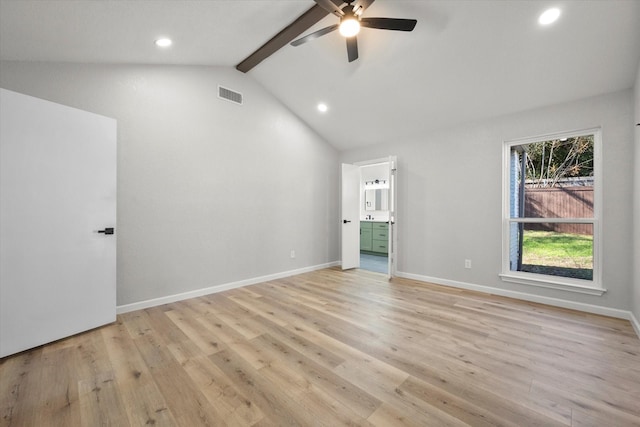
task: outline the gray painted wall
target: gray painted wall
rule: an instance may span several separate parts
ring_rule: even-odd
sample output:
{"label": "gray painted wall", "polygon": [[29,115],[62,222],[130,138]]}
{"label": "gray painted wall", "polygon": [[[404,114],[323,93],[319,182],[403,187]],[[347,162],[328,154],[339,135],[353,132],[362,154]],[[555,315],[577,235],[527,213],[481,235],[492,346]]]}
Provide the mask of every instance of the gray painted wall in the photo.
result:
{"label": "gray painted wall", "polygon": [[[540,296],[625,310],[629,310],[633,276],[632,200],[633,130],[630,124],[633,113],[633,92],[629,90],[565,104],[551,106],[485,121],[476,122],[418,136],[412,141],[391,141],[387,144],[341,152],[341,161],[347,163],[393,155],[398,155],[398,271],[445,280],[481,285]],[[590,128],[602,126],[603,148],[603,283],[609,291],[600,297],[503,282],[498,276],[501,270],[502,141],[557,132]],[[464,269],[464,259],[472,259],[472,269]]]}
{"label": "gray painted wall", "polygon": [[[2,62],[0,66],[0,86],[12,90],[115,118],[118,122],[118,280],[117,289],[118,305],[126,304],[336,261],[338,257],[338,155],[336,151],[249,77],[229,68],[169,66],[120,66],[50,63]],[[242,107],[216,98],[219,84],[243,93],[245,103]],[[296,250],[296,259],[290,259],[290,250]]]}
{"label": "gray painted wall", "polygon": [[[118,305],[121,305],[338,260],[338,153],[250,78],[230,69],[210,67],[124,66],[5,62],[0,63],[0,86],[116,118],[119,129]],[[399,166],[398,190],[399,271],[453,281],[459,281],[624,310],[632,309],[640,318],[640,282],[639,249],[640,173],[635,176],[635,198],[631,171],[640,169],[640,148],[634,151],[633,121],[634,93],[630,90],[427,133],[409,141],[395,142],[341,153],[340,161],[355,162],[398,154]],[[501,267],[501,224],[502,144],[505,140],[597,126],[603,127],[604,197],[603,227],[604,239],[603,280],[608,293],[598,297],[502,282],[497,276]],[[246,104],[241,107],[216,98],[217,83],[244,93]],[[473,269],[464,269],[464,258],[473,260]],[[288,258],[291,249],[296,249],[297,259]],[[636,83],[635,104],[640,102]],[[640,146],[636,129],[636,148]]]}
{"label": "gray painted wall", "polygon": [[634,119],[635,138],[635,151],[634,197],[634,235],[634,261],[633,302],[632,311],[637,322],[640,322],[640,126],[635,126],[635,124],[640,123],[640,63],[639,65],[635,85],[635,115]]}

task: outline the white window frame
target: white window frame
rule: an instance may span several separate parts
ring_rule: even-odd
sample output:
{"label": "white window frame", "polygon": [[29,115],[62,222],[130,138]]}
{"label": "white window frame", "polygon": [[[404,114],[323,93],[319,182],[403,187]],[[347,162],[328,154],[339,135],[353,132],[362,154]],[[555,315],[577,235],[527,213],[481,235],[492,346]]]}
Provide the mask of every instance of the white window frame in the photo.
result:
{"label": "white window frame", "polygon": [[[503,146],[503,178],[502,197],[503,201],[502,218],[502,271],[499,275],[503,281],[594,295],[601,295],[607,291],[602,284],[602,266],[601,262],[602,244],[601,218],[602,210],[602,145],[601,128],[594,128],[543,135],[514,140],[504,141]],[[594,134],[594,201],[593,218],[551,218],[552,222],[547,218],[511,218],[510,211],[510,164],[512,147],[556,139],[576,137],[590,134]],[[564,277],[517,271],[510,270],[510,224],[521,222],[529,223],[536,222],[541,223],[556,222],[593,224],[593,277],[592,281]]]}

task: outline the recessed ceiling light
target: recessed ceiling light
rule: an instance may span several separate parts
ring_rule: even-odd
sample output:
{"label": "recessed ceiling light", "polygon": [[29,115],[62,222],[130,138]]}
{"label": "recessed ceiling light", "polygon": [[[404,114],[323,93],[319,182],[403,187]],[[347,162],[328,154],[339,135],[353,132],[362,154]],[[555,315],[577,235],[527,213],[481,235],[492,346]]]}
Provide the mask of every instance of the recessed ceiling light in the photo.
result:
{"label": "recessed ceiling light", "polygon": [[323,112],[323,113],[327,111],[328,110],[328,106],[324,103],[319,103],[317,106],[318,111]]}
{"label": "recessed ceiling light", "polygon": [[561,13],[560,9],[556,8],[551,8],[546,10],[539,16],[539,17],[538,21],[540,25],[549,25],[556,21],[559,17]]}
{"label": "recessed ceiling light", "polygon": [[168,38],[160,38],[155,41],[156,46],[161,47],[168,47],[172,45],[172,40]]}

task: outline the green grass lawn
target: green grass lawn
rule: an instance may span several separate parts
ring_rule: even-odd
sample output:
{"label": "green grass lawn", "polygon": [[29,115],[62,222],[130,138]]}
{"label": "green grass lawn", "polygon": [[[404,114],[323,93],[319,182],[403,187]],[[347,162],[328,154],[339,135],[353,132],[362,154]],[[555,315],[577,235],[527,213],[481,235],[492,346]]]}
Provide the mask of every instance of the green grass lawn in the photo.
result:
{"label": "green grass lawn", "polygon": [[591,279],[593,267],[593,237],[588,235],[573,234],[544,231],[537,231],[525,230],[523,242],[523,271],[528,271],[545,274],[586,279]]}

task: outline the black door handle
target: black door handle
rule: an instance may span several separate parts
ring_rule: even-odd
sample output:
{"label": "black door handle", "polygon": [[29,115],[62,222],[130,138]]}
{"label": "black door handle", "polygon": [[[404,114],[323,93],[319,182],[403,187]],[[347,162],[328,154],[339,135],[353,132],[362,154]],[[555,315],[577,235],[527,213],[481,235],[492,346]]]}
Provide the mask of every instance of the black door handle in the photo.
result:
{"label": "black door handle", "polygon": [[344,219],[343,222],[343,224],[349,223],[352,221]]}
{"label": "black door handle", "polygon": [[114,228],[110,227],[111,228],[106,228],[103,230],[98,230],[97,233],[102,233],[106,235],[113,235],[114,233]]}

